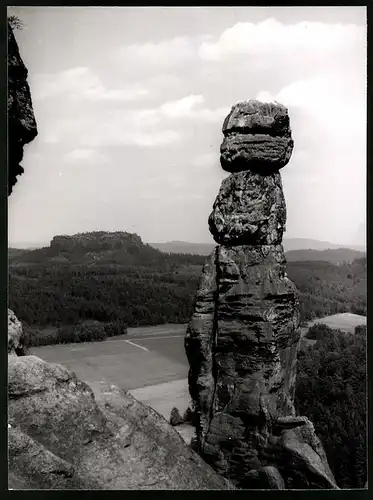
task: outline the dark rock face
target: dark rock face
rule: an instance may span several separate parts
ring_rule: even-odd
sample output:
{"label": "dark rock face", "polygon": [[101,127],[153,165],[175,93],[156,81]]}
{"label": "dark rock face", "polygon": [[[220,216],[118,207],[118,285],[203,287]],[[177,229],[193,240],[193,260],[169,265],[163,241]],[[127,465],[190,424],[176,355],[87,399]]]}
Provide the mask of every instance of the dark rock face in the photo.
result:
{"label": "dark rock face", "polygon": [[24,170],[20,164],[23,158],[24,145],[32,141],[37,136],[37,127],[34,115],[31,96],[29,87],[27,80],[28,71],[24,64],[19,52],[18,46],[13,33],[12,29],[8,24],[8,196],[12,191],[13,187],[17,181],[17,176],[22,174]]}
{"label": "dark rock face", "polygon": [[223,245],[281,244],[286,221],[286,209],[280,174],[278,172],[265,176],[249,171],[234,174],[223,180],[220,190],[213,207],[209,220],[210,231],[214,237],[215,241]]}
{"label": "dark rock face", "polygon": [[289,161],[292,153],[293,143],[287,109],[280,104],[264,103],[254,100],[250,100],[234,106],[224,122],[223,131],[225,137],[221,146],[221,164],[223,169],[229,172],[237,172],[249,169],[263,173],[268,173],[276,171],[285,166]]}
{"label": "dark rock face", "polygon": [[241,130],[246,134],[266,133],[269,138],[267,154],[260,158],[260,172],[256,145],[247,149],[245,159],[230,156],[231,171],[237,171],[224,180],[209,219],[210,231],[219,244],[205,262],[193,315],[186,333],[185,346],[190,365],[189,389],[197,411],[197,439],[194,447],[212,467],[240,488],[278,489],[295,488],[336,488],[322,445],[315,435],[312,424],[304,417],[296,417],[293,402],[295,386],[297,350],[300,338],[300,316],[298,295],[294,284],[286,277],[284,252],[281,244],[286,221],[286,210],[279,170],[284,164],[283,158],[276,153],[276,142],[271,141],[273,137],[285,138],[292,147],[288,114],[283,106],[249,101],[235,106],[225,121],[222,131],[234,134]]}

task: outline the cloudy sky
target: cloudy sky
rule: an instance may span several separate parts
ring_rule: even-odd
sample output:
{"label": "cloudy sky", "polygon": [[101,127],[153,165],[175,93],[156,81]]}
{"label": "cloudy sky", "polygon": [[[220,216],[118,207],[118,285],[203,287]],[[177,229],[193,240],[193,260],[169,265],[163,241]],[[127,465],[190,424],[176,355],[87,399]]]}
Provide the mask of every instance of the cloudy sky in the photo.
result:
{"label": "cloudy sky", "polygon": [[27,67],[39,135],[25,150],[23,165],[25,169],[9,200],[9,245],[47,243],[55,235],[94,230],[121,230],[138,233],[146,243],[179,240],[194,242],[211,242],[207,220],[222,179],[228,175],[219,166],[222,121],[235,102],[252,98],[278,101],[288,106],[295,145],[291,161],[282,171],[288,214],[286,237],[314,238],[343,244],[356,243],[358,227],[365,223],[366,159],[366,12],[364,7],[281,7],[204,8],[16,7],[7,12],[19,16],[25,25],[22,31],[15,31],[21,54]]}

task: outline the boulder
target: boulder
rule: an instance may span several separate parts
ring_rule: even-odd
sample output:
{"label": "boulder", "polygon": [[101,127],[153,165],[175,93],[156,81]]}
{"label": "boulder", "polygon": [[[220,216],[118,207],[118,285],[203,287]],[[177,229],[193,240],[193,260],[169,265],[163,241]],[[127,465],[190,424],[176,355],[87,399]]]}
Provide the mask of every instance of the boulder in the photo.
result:
{"label": "boulder", "polygon": [[254,469],[249,472],[246,477],[246,485],[247,489],[272,489],[285,490],[285,484],[284,480],[279,471],[275,467],[271,466],[266,466],[259,469]]}
{"label": "boulder", "polygon": [[61,365],[49,364],[34,356],[10,356],[8,371],[9,397],[8,415],[9,425],[9,484],[11,488],[23,487],[30,489],[233,489],[232,485],[213,471],[183,440],[164,418],[148,407],[144,406],[127,393],[109,385],[102,387],[97,401],[92,390],[69,370]]}
{"label": "boulder", "polygon": [[286,477],[287,487],[297,489],[338,489],[334,478],[329,466],[325,452],[321,443],[315,432],[313,424],[305,417],[288,416],[279,418],[273,425],[272,432],[273,437],[272,444],[268,443],[267,448],[262,449],[262,457],[270,458],[271,462],[276,464],[283,477]]}
{"label": "boulder", "polygon": [[210,231],[217,243],[224,245],[276,245],[281,244],[286,221],[286,209],[280,174],[278,172],[265,176],[249,171],[235,173],[223,180],[219,193],[214,203],[212,212],[209,217],[209,225]]}
{"label": "boulder", "polygon": [[255,100],[251,100],[237,103],[225,120],[223,126],[224,139],[220,149],[221,157],[221,167],[228,172],[236,172],[248,170],[256,171],[260,173],[272,173],[282,168],[289,162],[293,148],[293,142],[291,135],[290,123],[287,108],[278,103],[265,103]]}
{"label": "boulder", "polygon": [[26,354],[26,349],[24,346],[24,334],[22,324],[18,319],[12,310],[8,309],[8,353],[11,354],[22,355]]}

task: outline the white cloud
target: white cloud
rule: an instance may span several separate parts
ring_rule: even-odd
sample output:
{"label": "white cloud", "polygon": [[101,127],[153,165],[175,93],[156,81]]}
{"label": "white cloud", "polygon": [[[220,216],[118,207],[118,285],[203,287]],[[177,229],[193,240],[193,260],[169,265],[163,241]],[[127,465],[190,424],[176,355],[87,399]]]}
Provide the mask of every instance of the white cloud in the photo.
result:
{"label": "white cloud", "polygon": [[107,161],[106,157],[96,149],[82,148],[75,148],[65,155],[65,159],[69,162],[77,162],[86,161],[93,162],[91,161],[103,163]]}
{"label": "white cloud", "polygon": [[[97,86],[86,90],[83,95],[83,98],[92,100],[97,101],[109,100],[110,101],[131,101],[135,100],[140,99],[149,95],[149,91],[147,89],[143,89],[139,88],[114,90],[108,90],[102,85],[97,85]],[[74,94],[73,98],[81,98],[81,96]]]}
{"label": "white cloud", "polygon": [[137,132],[125,134],[122,138],[122,143],[124,144],[137,146],[142,147],[156,147],[167,146],[181,141],[181,135],[175,131],[171,130],[163,130],[158,132],[152,133],[141,132]]}
{"label": "white cloud", "polygon": [[270,92],[266,91],[260,91],[255,98],[256,99],[263,102],[275,102],[275,98],[274,97]]}
{"label": "white cloud", "polygon": [[146,64],[152,66],[159,66],[163,67],[181,65],[186,61],[197,57],[198,45],[201,39],[184,36],[185,37],[177,37],[170,39],[166,39],[156,43],[135,44],[126,46],[120,48],[114,53],[113,58],[120,61],[128,64],[141,65]]}
{"label": "white cloud", "polygon": [[366,133],[366,104],[364,92],[363,80],[349,79],[348,75],[329,74],[325,73],[312,78],[296,81],[282,89],[276,96],[276,100],[289,107],[297,107],[305,109],[312,116],[326,129],[329,137],[334,136],[337,141],[341,142],[341,138],[347,135],[352,139],[358,137],[364,140]]}
{"label": "white cloud", "polygon": [[32,79],[32,87],[33,99],[43,99],[56,96],[61,93],[68,94],[68,93],[77,89],[79,84],[85,88],[90,88],[98,84],[98,79],[94,77],[86,67],[78,67],[53,74],[41,73],[35,75]]}
{"label": "white cloud", "polygon": [[149,90],[143,87],[135,85],[125,85],[119,89],[110,89],[105,87],[98,75],[94,74],[90,68],[86,67],[79,67],[52,74],[36,74],[32,80],[32,89],[33,99],[37,100],[41,100],[49,98],[54,98],[62,94],[65,99],[80,100],[103,101],[107,100],[112,101],[123,101],[123,102],[136,100],[149,96]]}
{"label": "white cloud", "polygon": [[232,107],[219,107],[214,109],[206,108],[199,110],[195,113],[195,117],[202,121],[209,122],[222,122],[222,121],[227,115],[230,111]]}
{"label": "white cloud", "polygon": [[160,112],[164,115],[168,117],[173,118],[187,117],[193,115],[193,109],[195,106],[204,102],[204,99],[202,95],[193,95],[193,94],[176,101],[167,102],[160,106]]}
{"label": "white cloud", "polygon": [[[224,107],[212,109],[203,105],[205,100],[202,95],[191,94],[178,100],[165,102],[154,108],[134,109],[118,109],[112,110],[102,109],[100,113],[96,110],[95,114],[89,113],[81,113],[74,118],[63,120],[56,120],[43,132],[44,142],[52,144],[67,141],[79,148],[98,148],[102,146],[125,145],[144,147],[156,147],[165,146],[180,142],[183,137],[182,122],[187,119],[193,123],[221,122],[231,108]],[[192,128],[188,123],[188,129]]]}
{"label": "white cloud", "polygon": [[202,95],[196,95],[192,94],[179,100],[169,101],[163,104],[159,108],[158,112],[168,118],[186,118],[209,122],[213,122],[222,120],[227,115],[230,110],[230,107],[221,107],[213,109],[206,107],[199,107],[199,105],[204,104],[205,100]]}
{"label": "white cloud", "polygon": [[199,48],[199,56],[205,60],[217,61],[234,54],[244,55],[245,54],[258,56],[271,53],[278,55],[282,53],[288,56],[301,53],[304,57],[306,53],[320,56],[337,50],[342,51],[347,47],[364,40],[365,31],[362,27],[352,24],[329,24],[317,22],[302,22],[295,24],[283,24],[275,19],[270,18],[256,24],[252,23],[239,23],[224,31],[216,42],[202,42]]}

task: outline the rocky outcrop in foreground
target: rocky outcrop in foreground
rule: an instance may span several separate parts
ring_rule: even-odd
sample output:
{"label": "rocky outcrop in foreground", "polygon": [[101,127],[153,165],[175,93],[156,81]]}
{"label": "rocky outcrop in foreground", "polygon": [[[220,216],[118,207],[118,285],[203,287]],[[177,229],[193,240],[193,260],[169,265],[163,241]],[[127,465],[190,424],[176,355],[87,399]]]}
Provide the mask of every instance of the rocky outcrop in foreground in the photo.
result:
{"label": "rocky outcrop in foreground", "polygon": [[22,355],[26,355],[27,351],[24,345],[24,334],[22,324],[18,319],[12,310],[8,309],[8,354]]}
{"label": "rocky outcrop in foreground", "polygon": [[8,24],[8,128],[8,194],[10,194],[17,181],[17,176],[22,174],[24,170],[20,164],[23,158],[23,154],[24,146],[35,138],[37,134],[37,127],[34,115],[31,96],[29,87],[27,80],[28,71],[24,64],[19,52],[18,46],[11,27]]}
{"label": "rocky outcrop in foreground", "polygon": [[231,485],[209,467],[185,442],[166,420],[150,408],[140,403],[127,393],[109,385],[102,387],[96,401],[93,391],[69,370],[61,365],[49,364],[34,356],[9,356],[8,378],[9,403],[8,408],[9,488],[45,489],[233,489]]}
{"label": "rocky outcrop in foreground", "polygon": [[198,414],[196,449],[215,470],[241,488],[285,489],[290,488],[337,488],[324,452],[311,423],[306,417],[296,417],[293,402],[295,386],[297,350],[300,338],[300,316],[298,295],[295,286],[286,276],[284,251],[281,243],[286,222],[286,209],[279,170],[289,161],[293,146],[287,109],[279,104],[266,104],[256,101],[247,101],[235,105],[223,124],[224,139],[221,149],[221,163],[223,168],[233,173],[223,181],[209,220],[210,231],[218,245],[207,260],[203,270],[194,313],[187,330],[185,345],[190,366],[188,386]]}

